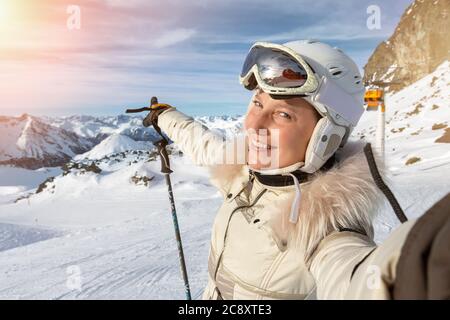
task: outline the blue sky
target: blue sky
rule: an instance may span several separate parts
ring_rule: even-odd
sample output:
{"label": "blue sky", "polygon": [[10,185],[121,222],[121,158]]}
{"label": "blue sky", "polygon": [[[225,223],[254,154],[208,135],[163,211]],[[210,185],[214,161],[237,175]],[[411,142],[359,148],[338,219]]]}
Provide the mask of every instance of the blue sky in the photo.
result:
{"label": "blue sky", "polygon": [[[178,107],[182,111],[192,115],[244,114],[251,94],[239,85],[238,75],[247,51],[255,40],[281,43],[292,40],[313,38],[327,42],[342,49],[352,57],[362,69],[375,47],[392,34],[410,0],[384,1],[349,0],[343,1],[319,0],[277,1],[246,1],[172,0],[160,1],[138,0],[86,0],[78,1],[56,0],[29,1],[19,0],[0,0],[0,9],[10,13],[7,23],[4,14],[0,16],[0,68],[4,71],[0,75],[0,114],[19,114],[23,113],[55,115],[83,114],[102,115],[120,114],[125,107],[136,107],[146,105],[152,95],[158,96],[160,100]],[[79,4],[81,16],[80,30],[68,30],[66,25],[68,4]],[[365,24],[369,15],[366,11],[369,5],[379,5],[381,12],[381,29],[369,30]]]}

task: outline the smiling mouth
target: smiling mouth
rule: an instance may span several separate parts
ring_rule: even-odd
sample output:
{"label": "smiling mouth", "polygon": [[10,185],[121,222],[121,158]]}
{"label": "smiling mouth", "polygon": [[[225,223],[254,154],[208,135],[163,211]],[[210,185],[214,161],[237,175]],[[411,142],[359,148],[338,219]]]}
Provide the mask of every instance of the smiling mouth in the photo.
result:
{"label": "smiling mouth", "polygon": [[250,146],[252,149],[259,150],[269,150],[276,149],[276,147],[256,141],[252,139],[250,139]]}

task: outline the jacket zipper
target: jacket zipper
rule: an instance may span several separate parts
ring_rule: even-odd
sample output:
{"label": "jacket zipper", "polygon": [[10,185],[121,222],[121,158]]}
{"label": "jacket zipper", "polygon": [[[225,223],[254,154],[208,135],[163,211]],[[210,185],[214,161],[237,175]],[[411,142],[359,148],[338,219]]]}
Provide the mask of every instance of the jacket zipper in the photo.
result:
{"label": "jacket zipper", "polygon": [[255,205],[257,202],[261,197],[267,190],[268,189],[263,189],[256,197],[251,204],[247,205],[244,205],[236,207],[231,213],[227,223],[227,226],[225,230],[224,238],[223,243],[223,247],[219,256],[215,270],[214,275],[214,281],[217,282],[217,275],[220,264],[223,257],[224,252],[226,243],[227,236],[231,219],[236,211],[243,208],[249,208]]}

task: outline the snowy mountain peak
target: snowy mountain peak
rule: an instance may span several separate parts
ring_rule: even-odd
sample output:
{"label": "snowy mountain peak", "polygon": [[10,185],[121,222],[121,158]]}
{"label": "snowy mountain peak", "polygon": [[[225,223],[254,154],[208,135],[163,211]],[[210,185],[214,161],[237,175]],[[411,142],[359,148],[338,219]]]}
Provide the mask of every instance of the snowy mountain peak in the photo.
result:
{"label": "snowy mountain peak", "polygon": [[88,159],[96,160],[104,157],[111,154],[122,152],[129,150],[150,150],[153,146],[150,142],[140,141],[136,141],[129,137],[121,134],[112,134],[97,145],[89,151],[83,154],[75,156],[75,160]]}
{"label": "snowy mountain peak", "polygon": [[[97,146],[93,151],[78,157],[95,159],[116,152],[121,152],[127,150],[147,149],[152,147],[148,142],[156,141],[160,137],[153,128],[142,127],[142,115],[135,116],[123,115],[98,117],[86,115],[76,115],[61,117],[37,117],[25,113],[18,117],[0,116],[0,133],[2,137],[0,144],[0,164],[10,164],[30,168],[37,168],[43,166],[56,166],[61,165],[76,155],[84,153]],[[243,117],[218,116],[210,117],[195,117],[208,127],[225,135],[234,134],[241,129]]]}
{"label": "snowy mountain peak", "polygon": [[16,117],[0,117],[0,135],[2,138],[0,142],[0,164],[11,164],[31,168],[38,168],[44,166],[49,166],[60,165],[71,158],[76,154],[89,150],[95,144],[92,140],[83,138],[73,133],[46,123],[39,118],[26,114]]}

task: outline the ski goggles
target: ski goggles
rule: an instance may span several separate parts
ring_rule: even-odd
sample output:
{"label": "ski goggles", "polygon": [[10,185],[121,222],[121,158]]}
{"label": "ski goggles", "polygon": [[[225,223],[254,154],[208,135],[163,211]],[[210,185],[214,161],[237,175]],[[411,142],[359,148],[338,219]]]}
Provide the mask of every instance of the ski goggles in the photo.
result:
{"label": "ski goggles", "polygon": [[266,42],[256,42],[251,48],[244,62],[239,79],[241,84],[248,90],[253,90],[257,85],[266,93],[277,95],[307,95],[316,91],[319,85],[318,79],[309,65],[300,55],[293,50],[285,46]]}

